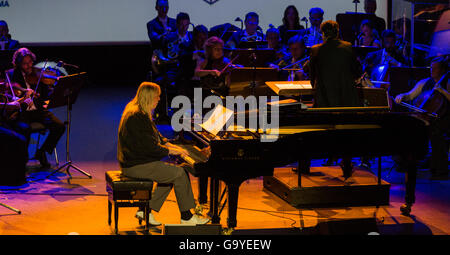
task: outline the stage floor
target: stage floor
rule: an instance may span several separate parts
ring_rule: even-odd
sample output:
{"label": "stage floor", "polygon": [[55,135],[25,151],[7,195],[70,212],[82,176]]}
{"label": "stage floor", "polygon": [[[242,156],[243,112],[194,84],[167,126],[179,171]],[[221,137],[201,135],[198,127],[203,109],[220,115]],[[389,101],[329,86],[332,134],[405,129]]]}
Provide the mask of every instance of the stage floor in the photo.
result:
{"label": "stage floor", "polygon": [[[113,226],[107,226],[107,199],[104,175],[106,171],[119,169],[115,160],[117,141],[117,129],[121,113],[126,103],[133,97],[136,88],[127,88],[88,88],[83,91],[74,107],[71,140],[71,156],[75,164],[93,176],[89,179],[71,168],[74,178],[69,180],[67,175],[59,173],[49,178],[45,178],[49,172],[33,170],[28,174],[28,183],[18,187],[0,187],[0,202],[21,210],[20,215],[0,206],[0,235],[64,235],[68,234],[95,235],[113,235]],[[424,169],[419,170],[416,195],[417,199],[412,212],[412,217],[401,216],[399,208],[404,202],[404,174],[391,170],[392,160],[387,156],[383,161],[383,179],[391,184],[390,193],[390,205],[378,207],[372,206],[336,208],[312,208],[296,209],[280,198],[263,188],[263,178],[252,179],[242,184],[239,197],[236,234],[320,234],[321,232],[313,231],[316,226],[335,221],[366,219],[375,219],[381,234],[421,234],[450,235],[450,180],[431,181],[429,172]],[[119,215],[119,235],[140,235],[145,234],[134,217],[136,208],[121,208]],[[162,209],[155,217],[165,224],[179,224],[179,213],[173,190]],[[64,161],[65,149],[65,135],[57,147],[60,161]],[[65,108],[58,108],[53,110],[58,117],[65,121]],[[162,235],[162,227],[150,229],[150,235]],[[226,226],[227,212],[226,207],[221,216],[221,225]],[[191,178],[195,197],[197,197],[197,178]],[[314,161],[312,165],[320,165],[324,161]],[[374,161],[372,171],[376,172],[376,162]]]}

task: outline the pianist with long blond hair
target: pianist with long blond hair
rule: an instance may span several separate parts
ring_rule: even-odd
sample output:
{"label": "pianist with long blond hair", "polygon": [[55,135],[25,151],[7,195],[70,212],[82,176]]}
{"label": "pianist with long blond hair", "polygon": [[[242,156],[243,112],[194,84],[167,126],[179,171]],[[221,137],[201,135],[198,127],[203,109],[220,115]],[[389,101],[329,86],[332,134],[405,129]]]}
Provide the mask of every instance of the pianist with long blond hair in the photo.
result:
{"label": "pianist with long blond hair", "polygon": [[[170,192],[173,186],[181,215],[181,224],[195,225],[198,224],[205,224],[210,220],[192,214],[191,209],[195,208],[195,203],[191,185],[186,170],[188,166],[184,164],[175,164],[162,161],[169,155],[177,155],[188,154],[188,152],[179,146],[172,144],[160,134],[152,118],[152,114],[160,99],[161,91],[159,85],[149,82],[143,82],[139,87],[135,96],[126,106],[123,112],[119,126],[118,137],[118,152],[117,156],[123,175],[133,178],[152,180],[158,184],[150,202],[150,207],[149,222],[153,225],[160,225],[152,212],[159,211]],[[143,219],[145,215],[141,207],[135,216],[139,219]]]}

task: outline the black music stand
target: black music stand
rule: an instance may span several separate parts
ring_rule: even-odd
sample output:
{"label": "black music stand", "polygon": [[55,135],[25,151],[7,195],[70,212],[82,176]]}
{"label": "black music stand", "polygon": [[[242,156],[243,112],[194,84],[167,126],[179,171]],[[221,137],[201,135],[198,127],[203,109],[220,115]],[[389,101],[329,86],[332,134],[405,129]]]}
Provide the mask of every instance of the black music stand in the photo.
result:
{"label": "black music stand", "polygon": [[243,49],[239,48],[233,50],[230,58],[232,59],[237,56],[238,56],[236,60],[232,63],[248,67],[267,67],[267,63],[272,60],[272,58],[275,54],[275,50],[273,49],[268,48],[260,49]]}
{"label": "black music stand", "polygon": [[87,77],[86,71],[82,73],[66,76],[58,77],[57,84],[51,96],[50,101],[48,105],[48,109],[64,106],[66,106],[67,116],[66,154],[66,163],[65,163],[57,169],[52,172],[47,178],[66,167],[66,171],[70,178],[72,177],[69,171],[70,166],[71,167],[92,179],[92,176],[75,165],[72,162],[70,158],[70,136],[71,116],[72,106],[75,102],[82,87],[86,81]]}
{"label": "black music stand", "polygon": [[271,81],[278,80],[278,70],[274,68],[261,68],[245,67],[243,68],[236,68],[231,71],[230,78],[230,85],[229,96],[235,96],[240,95],[245,97],[250,95],[259,96],[264,96],[275,95],[269,87],[264,83],[267,81]]}
{"label": "black music stand", "polygon": [[238,43],[238,48],[243,49],[252,49],[263,48],[267,48],[268,42],[266,41],[242,41]]}

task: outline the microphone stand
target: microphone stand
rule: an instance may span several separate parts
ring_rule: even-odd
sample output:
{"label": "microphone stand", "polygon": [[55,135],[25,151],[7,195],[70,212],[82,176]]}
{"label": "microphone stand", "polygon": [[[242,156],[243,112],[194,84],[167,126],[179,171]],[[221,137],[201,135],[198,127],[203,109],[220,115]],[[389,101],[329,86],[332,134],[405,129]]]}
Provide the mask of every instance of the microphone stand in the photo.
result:
{"label": "microphone stand", "polygon": [[250,59],[252,64],[253,71],[252,76],[252,80],[249,86],[251,90],[251,94],[254,95],[255,90],[256,86],[256,60],[257,58],[255,53],[253,53],[250,55]]}
{"label": "microphone stand", "polygon": [[17,214],[21,214],[21,211],[17,209],[5,204],[0,202],[0,206],[4,207],[17,213]]}
{"label": "microphone stand", "polygon": [[359,2],[360,4],[360,1],[358,0],[354,0],[353,2],[355,5],[355,13],[357,13],[357,6]]}

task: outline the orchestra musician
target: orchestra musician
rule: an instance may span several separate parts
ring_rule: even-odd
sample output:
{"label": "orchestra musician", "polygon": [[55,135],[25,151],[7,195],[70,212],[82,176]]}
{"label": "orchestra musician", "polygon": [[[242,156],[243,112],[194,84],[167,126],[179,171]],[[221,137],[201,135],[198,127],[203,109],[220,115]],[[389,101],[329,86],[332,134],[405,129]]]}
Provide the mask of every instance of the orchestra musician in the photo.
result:
{"label": "orchestra musician", "polygon": [[409,62],[407,58],[400,52],[396,46],[396,35],[394,31],[390,30],[385,30],[382,34],[383,45],[382,49],[374,52],[368,53],[366,57],[363,62],[363,68],[366,73],[370,76],[372,80],[383,80],[384,76],[383,73],[387,73],[385,69],[381,69],[385,71],[379,71],[378,68],[385,65],[387,66],[395,66],[399,67],[404,66],[408,66]]}
{"label": "orchestra musician", "polygon": [[227,96],[229,88],[230,82],[230,73],[226,70],[222,70],[231,62],[228,58],[224,56],[223,48],[225,43],[219,38],[214,36],[207,39],[204,45],[205,59],[198,62],[195,72],[195,76],[201,79],[202,86],[206,91],[204,92],[208,93],[208,90],[211,89],[218,93],[222,96]]}
{"label": "orchestra musician", "polygon": [[[117,156],[120,166],[123,175],[133,178],[142,179],[146,179],[157,182],[157,187],[152,196],[150,203],[149,222],[153,225],[162,225],[156,220],[152,211],[159,212],[173,187],[181,215],[181,224],[195,225],[200,224],[206,224],[210,220],[193,214],[190,210],[196,207],[189,177],[186,171],[190,166],[186,164],[167,163],[162,159],[170,155],[176,156],[189,154],[186,150],[170,142],[160,134],[153,120],[153,112],[157,105],[160,99],[161,90],[157,84],[149,82],[143,82],[139,87],[135,96],[126,106],[122,114],[118,132],[118,149]],[[144,212],[141,207],[136,214],[136,218],[140,219],[144,219]]]}
{"label": "orchestra musician", "polygon": [[[321,31],[323,35],[323,43],[316,45],[311,48],[310,63],[310,73],[311,85],[315,88],[314,103],[314,107],[353,107],[363,105],[359,98],[356,86],[356,79],[361,77],[362,71],[360,65],[352,49],[352,45],[339,39],[339,26],[337,22],[329,20],[321,24]],[[351,158],[344,158],[341,163],[344,175],[347,180],[352,174],[352,167]]]}
{"label": "orchestra musician", "polygon": [[157,114],[158,120],[168,119],[169,115],[168,110],[167,110],[173,97],[177,95],[180,91],[184,93],[187,81],[190,79],[189,74],[189,68],[184,68],[192,61],[193,45],[192,34],[188,30],[190,23],[190,16],[186,13],[180,12],[176,18],[176,30],[165,35],[161,42],[163,49],[157,52],[161,52],[161,62],[157,68],[159,72],[154,81],[163,87],[163,98],[162,103],[158,105]]}
{"label": "orchestra musician", "polygon": [[271,25],[271,26],[266,32],[266,39],[268,43],[268,48],[270,49],[274,49],[275,51],[274,55],[271,58],[271,60],[269,60],[267,65],[269,66],[273,63],[277,63],[287,55],[286,50],[282,43],[279,30],[275,28]]}
{"label": "orchestra musician", "polygon": [[372,21],[377,31],[384,31],[386,28],[386,23],[384,19],[380,17],[376,16],[377,5],[377,1],[375,0],[365,0],[364,3],[364,9],[366,14],[374,15],[371,18]]}
{"label": "orchestra musician", "polygon": [[[280,80],[307,80],[308,78],[306,70],[303,70],[304,66],[307,62],[309,58],[306,52],[306,48],[304,39],[301,35],[297,35],[290,38],[288,42],[288,54],[286,55],[276,63],[271,64],[270,67],[275,68],[281,71],[280,76]],[[286,71],[282,68],[294,69],[294,71]],[[296,71],[295,69],[300,69]]]}
{"label": "orchestra musician", "polygon": [[[175,80],[175,84],[177,89],[179,93],[186,95],[188,87],[188,82],[192,76],[194,67],[192,61],[192,55],[194,51],[194,47],[193,34],[190,32],[188,30],[190,24],[190,18],[188,14],[180,11],[176,18],[176,22],[177,30],[168,34],[164,41],[164,46],[166,54],[172,55],[172,57],[177,59],[177,63],[173,65],[169,65],[169,70],[166,70],[174,75],[173,80]],[[168,79],[171,81],[173,79]]]}
{"label": "orchestra musician", "polygon": [[305,37],[305,42],[306,46],[310,47],[319,44],[323,42],[322,38],[321,29],[320,29],[323,19],[324,12],[321,8],[317,7],[309,9],[309,18],[311,26],[311,27],[306,30],[304,35]]}
{"label": "orchestra musician", "polygon": [[250,12],[246,14],[244,22],[245,24],[245,29],[233,34],[233,35],[226,44],[228,47],[233,48],[239,48],[239,43],[243,42],[264,41],[265,37],[261,30],[260,32],[259,21],[259,15],[254,12]]}
{"label": "orchestra musician", "polygon": [[358,39],[358,45],[361,46],[369,46],[381,48],[381,42],[379,38],[378,33],[375,28],[373,24],[368,20],[364,20],[361,22],[360,29],[360,34],[357,39]]}
{"label": "orchestra musician", "polygon": [[176,20],[167,16],[167,13],[169,9],[169,5],[168,0],[156,0],[155,8],[158,13],[157,17],[147,23],[147,28],[148,36],[151,42],[153,50],[156,49],[161,49],[163,45],[162,46],[162,41],[164,37],[170,32],[176,31]]}
{"label": "orchestra musician", "polygon": [[16,50],[20,48],[20,43],[16,40],[14,40],[12,39],[10,33],[9,35],[9,30],[7,22],[3,20],[0,20],[0,50]]}
{"label": "orchestra musician", "polygon": [[191,60],[188,66],[190,74],[189,73],[191,87],[190,85],[186,95],[193,100],[193,96],[194,88],[201,87],[200,81],[199,77],[195,76],[195,70],[199,61],[205,60],[205,54],[203,46],[206,41],[208,37],[208,29],[203,25],[197,25],[193,31],[193,41],[194,49]]}
{"label": "orchestra musician", "polygon": [[297,9],[294,5],[290,5],[285,9],[283,19],[282,18],[283,24],[278,27],[278,29],[280,33],[281,40],[284,45],[286,45],[289,39],[290,39],[288,34],[287,31],[292,30],[299,30],[306,29],[300,23],[299,13]]}
{"label": "orchestra musician", "polygon": [[[450,134],[450,112],[449,108],[450,96],[450,84],[448,74],[448,61],[443,57],[436,57],[431,62],[431,77],[419,81],[411,91],[396,96],[395,101],[397,103],[404,101],[411,101],[417,99],[423,95],[436,91],[443,96],[440,100],[445,100],[441,107],[445,107],[446,109],[441,110],[444,114],[430,123],[430,135],[431,149],[432,147],[430,170],[432,177],[436,179],[447,178],[448,174],[448,160],[449,144],[445,141],[445,136]],[[437,100],[433,96],[427,100]]]}
{"label": "orchestra musician", "polygon": [[[51,90],[51,82],[56,77],[50,77],[45,74],[45,70],[37,69],[33,65],[37,57],[28,48],[20,48],[13,55],[13,61],[14,68],[6,72],[13,86],[17,86],[19,90],[24,90],[21,101],[22,111],[19,120],[29,124],[33,122],[37,122],[43,124],[49,133],[45,141],[42,145],[36,152],[34,158],[38,160],[43,168],[48,168],[50,165],[47,160],[46,153],[51,154],[56,146],[59,140],[65,131],[65,125],[53,113],[46,109],[45,100],[48,100]],[[31,130],[28,129],[23,131],[25,136],[29,139]]]}

